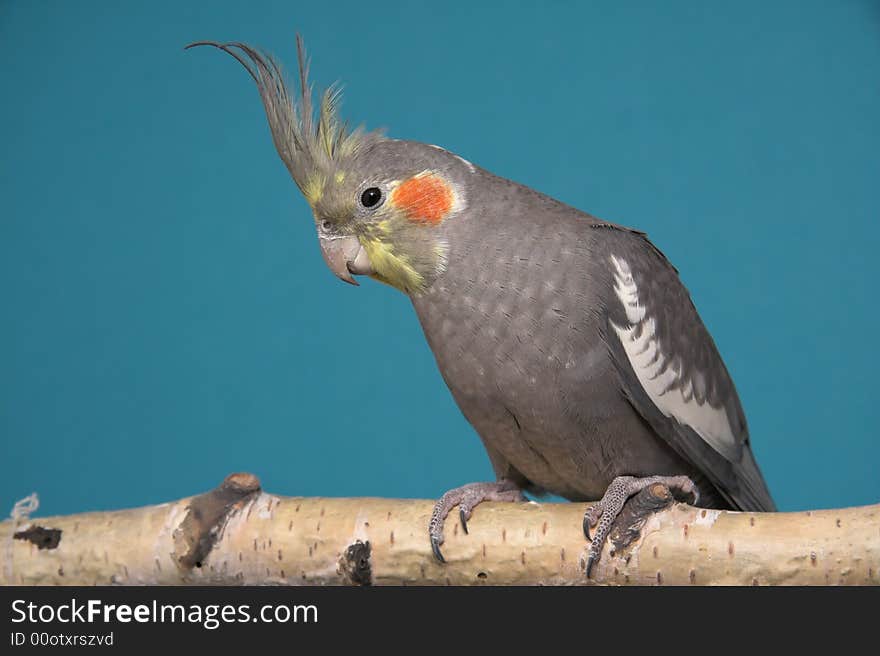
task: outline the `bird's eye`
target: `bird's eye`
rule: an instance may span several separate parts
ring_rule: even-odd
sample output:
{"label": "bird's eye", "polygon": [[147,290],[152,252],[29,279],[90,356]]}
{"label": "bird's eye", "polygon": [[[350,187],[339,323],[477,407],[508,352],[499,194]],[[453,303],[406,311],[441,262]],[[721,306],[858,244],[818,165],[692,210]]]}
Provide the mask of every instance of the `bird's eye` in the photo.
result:
{"label": "bird's eye", "polygon": [[323,220],[321,223],[321,228],[326,232],[328,232],[332,230],[333,226],[332,222],[328,220]]}
{"label": "bird's eye", "polygon": [[372,208],[379,204],[382,199],[382,193],[380,189],[375,187],[371,187],[366,189],[365,189],[361,195],[361,204],[366,208]]}

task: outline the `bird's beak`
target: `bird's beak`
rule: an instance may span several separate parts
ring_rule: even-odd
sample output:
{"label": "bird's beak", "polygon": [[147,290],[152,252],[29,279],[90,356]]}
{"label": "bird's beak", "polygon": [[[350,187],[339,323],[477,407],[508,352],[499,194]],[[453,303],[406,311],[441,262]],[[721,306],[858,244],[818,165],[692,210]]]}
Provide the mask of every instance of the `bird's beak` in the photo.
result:
{"label": "bird's beak", "polygon": [[353,285],[359,284],[352,274],[363,275],[369,275],[374,273],[366,251],[356,236],[345,236],[343,237],[320,237],[319,241],[324,259],[331,271],[342,280]]}

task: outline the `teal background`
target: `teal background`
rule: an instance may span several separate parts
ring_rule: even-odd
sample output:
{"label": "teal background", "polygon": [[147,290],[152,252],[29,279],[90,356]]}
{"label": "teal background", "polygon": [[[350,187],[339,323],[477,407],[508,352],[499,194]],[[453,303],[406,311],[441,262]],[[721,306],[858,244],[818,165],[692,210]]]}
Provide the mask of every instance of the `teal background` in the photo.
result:
{"label": "teal background", "polygon": [[230,471],[252,470],[272,492],[295,495],[437,497],[449,487],[492,477],[487,457],[441,380],[410,305],[401,294],[368,280],[358,289],[336,281],[321,260],[308,210],[273,149],[253,82],[233,60],[215,51],[181,49],[197,39],[243,40],[263,47],[294,66],[294,31],[304,34],[317,84],[345,83],[345,116],[396,136],[440,144],[479,164],[607,219],[645,229],[679,268],[736,381],[747,412],[758,459],[782,510],[880,502],[877,379],[878,194],[880,177],[880,4],[871,1],[486,3],[240,2],[32,2],[0,1],[0,300],[0,513],[35,489],[45,514],[116,508],[170,500],[213,487]]}

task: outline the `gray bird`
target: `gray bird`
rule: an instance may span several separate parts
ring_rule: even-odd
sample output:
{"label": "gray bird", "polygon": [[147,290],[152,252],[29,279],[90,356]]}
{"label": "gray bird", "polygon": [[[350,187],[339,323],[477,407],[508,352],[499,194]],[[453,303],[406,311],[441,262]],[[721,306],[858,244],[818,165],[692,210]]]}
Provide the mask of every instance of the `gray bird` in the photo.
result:
{"label": "gray bird", "polygon": [[754,511],[776,510],[751,449],[745,415],[730,376],[677,271],[643,232],[596,218],[527,187],[495,175],[442,148],[348,128],[337,116],[338,92],[331,87],[314,109],[302,44],[297,37],[301,94],[294,102],[274,59],[244,44],[205,42],[235,57],[255,79],[279,155],[312,208],[321,250],[329,267],[342,281],[357,284],[352,274],[370,276],[408,294],[443,377],[462,412],[480,436],[496,475],[496,481],[475,483],[448,491],[436,504],[428,531],[435,555],[442,562],[443,522],[457,505],[464,530],[475,507],[484,500],[522,501],[524,491],[553,493],[574,501],[601,500],[585,511],[584,532],[596,526],[587,561],[587,577],[626,498],[657,482],[703,506]]}

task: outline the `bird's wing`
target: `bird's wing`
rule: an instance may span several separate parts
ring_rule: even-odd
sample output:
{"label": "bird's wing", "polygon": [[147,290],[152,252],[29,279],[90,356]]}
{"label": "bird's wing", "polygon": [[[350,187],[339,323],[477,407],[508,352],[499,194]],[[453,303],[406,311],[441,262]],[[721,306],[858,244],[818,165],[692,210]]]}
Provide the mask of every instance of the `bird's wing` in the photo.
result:
{"label": "bird's wing", "polygon": [[611,248],[604,253],[608,275],[603,277],[606,287],[607,341],[627,398],[649,425],[683,457],[699,469],[734,507],[745,510],[776,510],[769,491],[751,452],[746,419],[733,383],[712,339],[699,316],[676,270],[643,233],[612,229],[606,244]]}

